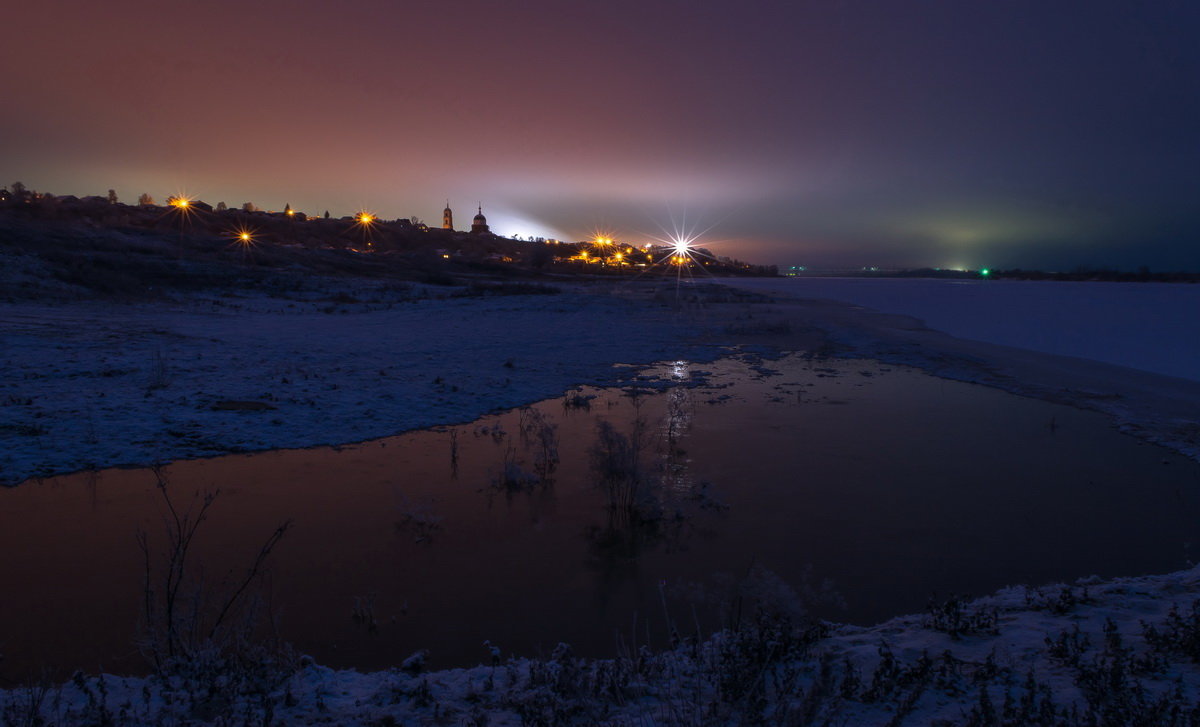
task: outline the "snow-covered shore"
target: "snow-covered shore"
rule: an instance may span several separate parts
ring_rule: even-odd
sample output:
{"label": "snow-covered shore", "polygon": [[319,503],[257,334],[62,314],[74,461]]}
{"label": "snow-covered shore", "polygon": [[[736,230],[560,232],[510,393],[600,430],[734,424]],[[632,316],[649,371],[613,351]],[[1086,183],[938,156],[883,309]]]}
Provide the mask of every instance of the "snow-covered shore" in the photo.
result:
{"label": "snow-covered shore", "polygon": [[[171,303],[25,302],[0,305],[0,485],[87,468],[136,465],[238,452],[349,443],[423,427],[474,420],[480,415],[560,394],[573,385],[614,383],[624,372],[613,364],[645,364],[672,359],[709,360],[728,345],[749,344],[784,350],[821,349],[832,355],[859,356],[918,366],[940,376],[981,383],[1017,393],[1104,411],[1130,432],[1200,459],[1200,381],[1133,369],[1088,357],[1091,350],[1126,351],[1133,345],[1124,334],[1137,326],[1111,327],[1071,349],[1080,336],[1062,335],[1067,356],[1003,344],[1010,323],[997,332],[981,324],[976,341],[953,336],[909,316],[807,297],[815,293],[854,298],[862,281],[817,281],[738,279],[721,282],[755,297],[724,296],[713,284],[685,286],[680,300],[672,283],[567,285],[563,294],[465,297],[408,290],[396,295],[338,293],[320,301],[267,297],[194,295]],[[994,323],[1006,312],[1040,331],[1047,322],[1013,312],[1029,305],[1019,288],[993,288],[986,304],[976,301],[970,315]],[[1141,339],[1141,358],[1180,366],[1200,336],[1200,323],[1192,317],[1193,335]],[[875,281],[911,285],[925,308],[956,307],[942,281]],[[918,306],[893,285],[877,304]],[[1101,319],[1083,327],[1098,332],[1107,324]]]}
{"label": "snow-covered shore", "polygon": [[[0,474],[11,485],[33,474],[270,448],[356,441],[408,429],[464,420],[562,392],[574,384],[615,382],[624,372],[612,364],[712,357],[734,344],[875,358],[920,366],[936,374],[1107,412],[1127,430],[1200,458],[1200,383],[1105,362],[953,337],[908,316],[789,294],[788,281],[733,281],[740,288],[776,296],[775,302],[714,295],[656,296],[656,285],[567,287],[564,294],[406,300],[396,303],[287,301],[270,298],[192,299],[167,305],[9,304],[0,307],[0,441]],[[972,603],[957,601],[869,628],[827,625],[821,631],[785,632],[777,610],[760,624],[656,655],[636,649],[615,660],[577,660],[565,649],[547,660],[497,659],[497,664],[425,674],[399,669],[368,674],[328,669],[307,661],[275,680],[227,669],[198,670],[172,679],[80,676],[65,685],[0,691],[0,715],[13,724],[36,713],[55,724],[216,722],[376,724],[716,724],[749,722],[879,724],[1182,724],[1200,713],[1200,618],[1193,606],[1200,594],[1200,570],[1033,589],[1018,586]]]}
{"label": "snow-covered shore", "polygon": [[[1200,371],[1200,317],[1191,314],[1200,303],[1200,286],[1145,284],[1146,292],[1134,295],[1121,283],[1029,283],[1046,288],[1031,297],[1024,285],[1001,282],[963,300],[963,288],[941,280],[771,279],[738,279],[726,283],[742,290],[776,297],[775,305],[760,308],[758,315],[787,322],[789,331],[753,340],[786,349],[800,345],[788,339],[820,333],[829,355],[861,357],[915,366],[942,377],[982,384],[1019,394],[1106,413],[1124,431],[1200,461],[1200,381],[1197,376],[1166,375],[1159,370]],[[1145,335],[1157,325],[1153,301],[1172,300],[1160,313],[1170,324],[1172,335]],[[1119,315],[1112,315],[1116,302],[1132,297],[1141,301]],[[1074,322],[1064,328],[1059,325],[1064,316]]]}
{"label": "snow-covered shore", "polygon": [[125,305],[89,302],[54,305],[28,303],[0,305],[0,370],[0,484],[16,484],[30,477],[118,465],[139,465],[234,452],[354,442],[434,425],[470,421],[484,414],[560,394],[573,385],[611,383],[621,372],[613,364],[639,364],[705,354],[687,342],[700,330],[693,317],[646,299],[642,290],[618,292],[605,288],[571,290],[569,294],[480,297],[423,297],[385,304],[287,301],[270,298],[191,298],[179,303]]}
{"label": "snow-covered shore", "polygon": [[657,654],[632,646],[618,659],[580,660],[563,644],[547,659],[505,659],[499,651],[488,665],[421,674],[419,653],[394,670],[371,673],[327,669],[301,657],[295,670],[279,670],[272,679],[259,670],[209,662],[169,677],[76,676],[70,683],[0,691],[0,714],[12,724],[330,724],[645,725],[754,724],[1185,725],[1200,717],[1200,570],[1173,574],[1032,588],[1012,587],[980,600],[938,603],[925,615],[898,618],[870,628],[805,623],[785,618],[786,599],[760,598],[760,616],[700,643],[684,637],[676,648]]}

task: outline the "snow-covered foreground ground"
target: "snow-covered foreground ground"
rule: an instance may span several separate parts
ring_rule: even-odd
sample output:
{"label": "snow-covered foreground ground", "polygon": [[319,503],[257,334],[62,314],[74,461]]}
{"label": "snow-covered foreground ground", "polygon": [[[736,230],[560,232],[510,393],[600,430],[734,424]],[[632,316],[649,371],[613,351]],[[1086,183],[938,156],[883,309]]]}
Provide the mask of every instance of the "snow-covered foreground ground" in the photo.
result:
{"label": "snow-covered foreground ground", "polygon": [[[852,281],[745,280],[736,286],[778,296],[774,304],[686,295],[683,307],[657,304],[652,290],[598,288],[551,295],[413,301],[377,311],[360,304],[313,305],[262,298],[137,306],[16,304],[0,306],[0,479],[13,484],[30,475],[256,449],[347,442],[453,421],[551,396],[579,383],[610,383],[622,374],[613,364],[715,356],[724,345],[739,344],[904,362],[944,375],[1107,412],[1136,434],[1200,457],[1200,385],[1183,377],[1200,340],[1181,311],[1200,289],[1148,285],[1174,300],[1161,311],[1173,333],[1121,338],[1158,325],[1115,285],[1082,289],[1058,283],[998,284],[968,296],[943,281],[885,281],[875,299],[849,298],[882,314],[819,299],[846,297]],[[790,597],[760,599],[764,616],[704,642],[653,655],[628,641],[621,659],[574,659],[565,648],[546,660],[505,660],[472,669],[419,674],[419,656],[397,670],[368,674],[302,665],[197,661],[168,679],[83,676],[61,686],[0,691],[0,719],[16,724],[56,723],[477,724],[959,724],[1188,724],[1200,719],[1200,572],[1192,570],[1167,575],[1035,589],[1016,587],[976,602],[949,601],[924,616],[904,617],[867,629],[832,625],[798,630],[787,628]],[[1055,349],[1072,336],[1051,324],[1029,325],[1025,339],[1004,338],[1009,322],[1074,309],[1094,314],[1067,327],[1089,333]],[[1102,291],[1102,300],[1075,307],[1072,291]],[[1110,356],[1121,340],[1140,350],[1136,359]]]}
{"label": "snow-covered foreground ground", "polygon": [[849,302],[887,313],[906,315],[922,320],[926,326],[961,338],[1114,364],[1200,382],[1200,285],[1185,284],[970,280],[831,278],[759,279],[736,280],[736,286],[764,293]]}
{"label": "snow-covered foreground ground", "polygon": [[497,649],[490,665],[421,674],[422,654],[414,654],[393,670],[368,674],[324,668],[303,658],[291,669],[271,660],[236,666],[202,658],[170,677],[77,676],[69,683],[0,692],[0,714],[11,724],[160,724],[519,725],[602,724],[606,725],[839,724],[868,725],[1188,725],[1200,718],[1200,572],[1193,570],[1162,576],[1034,588],[1014,587],[974,602],[946,601],[922,616],[903,617],[869,628],[821,625],[787,618],[792,595],[766,579],[747,592],[742,626],[699,643],[684,636],[676,648],[656,655],[631,643],[618,659],[578,659],[562,644],[546,659],[508,659]]}
{"label": "snow-covered foreground ground", "polygon": [[94,467],[145,464],[231,452],[354,442],[434,425],[470,421],[486,413],[554,396],[575,385],[610,383],[620,373],[613,364],[645,364],[696,353],[684,340],[699,330],[693,319],[638,296],[613,295],[608,287],[591,292],[577,289],[567,294],[413,300],[383,311],[359,304],[309,304],[259,298],[210,301],[200,298],[172,305],[83,303],[64,305],[0,304],[0,371],[0,484],[15,484],[28,478]]}

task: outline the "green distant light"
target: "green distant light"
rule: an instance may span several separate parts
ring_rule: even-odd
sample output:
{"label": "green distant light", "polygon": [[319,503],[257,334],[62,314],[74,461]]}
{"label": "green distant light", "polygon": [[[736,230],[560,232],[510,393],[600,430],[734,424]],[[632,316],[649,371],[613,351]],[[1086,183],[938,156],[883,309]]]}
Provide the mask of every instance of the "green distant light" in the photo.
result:
{"label": "green distant light", "polygon": [[980,270],[980,274],[982,277],[986,277],[990,275],[990,270],[986,268]]}

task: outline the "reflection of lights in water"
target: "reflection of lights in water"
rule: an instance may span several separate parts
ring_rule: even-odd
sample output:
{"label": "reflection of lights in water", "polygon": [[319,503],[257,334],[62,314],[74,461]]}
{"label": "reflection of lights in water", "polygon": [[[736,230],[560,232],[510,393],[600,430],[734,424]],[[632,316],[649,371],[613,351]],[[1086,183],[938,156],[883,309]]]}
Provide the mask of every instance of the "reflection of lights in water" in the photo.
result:
{"label": "reflection of lights in water", "polygon": [[[690,472],[690,460],[684,448],[680,446],[680,441],[687,433],[693,420],[694,410],[690,388],[683,386],[677,386],[668,390],[666,416],[662,426],[665,445],[662,485],[667,490],[678,493],[690,493],[696,484]],[[671,363],[671,378],[676,381],[686,381],[689,377],[689,365],[687,361],[676,361]]]}
{"label": "reflection of lights in water", "polygon": [[671,389],[668,393],[667,419],[665,423],[665,429],[669,445],[673,447],[678,439],[685,434],[691,423],[693,414],[690,390],[682,387]]}
{"label": "reflection of lights in water", "polygon": [[662,487],[666,490],[676,494],[689,494],[696,490],[697,484],[688,467],[689,459],[675,462],[668,462],[661,479]]}

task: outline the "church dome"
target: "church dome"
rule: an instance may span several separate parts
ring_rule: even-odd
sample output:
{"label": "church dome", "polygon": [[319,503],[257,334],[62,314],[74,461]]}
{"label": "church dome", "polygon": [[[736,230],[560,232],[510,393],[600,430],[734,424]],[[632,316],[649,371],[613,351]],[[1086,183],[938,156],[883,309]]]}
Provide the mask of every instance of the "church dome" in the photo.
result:
{"label": "church dome", "polygon": [[472,233],[480,234],[491,233],[486,220],[486,219],[482,213],[481,205],[478,214],[473,219],[471,230]]}

